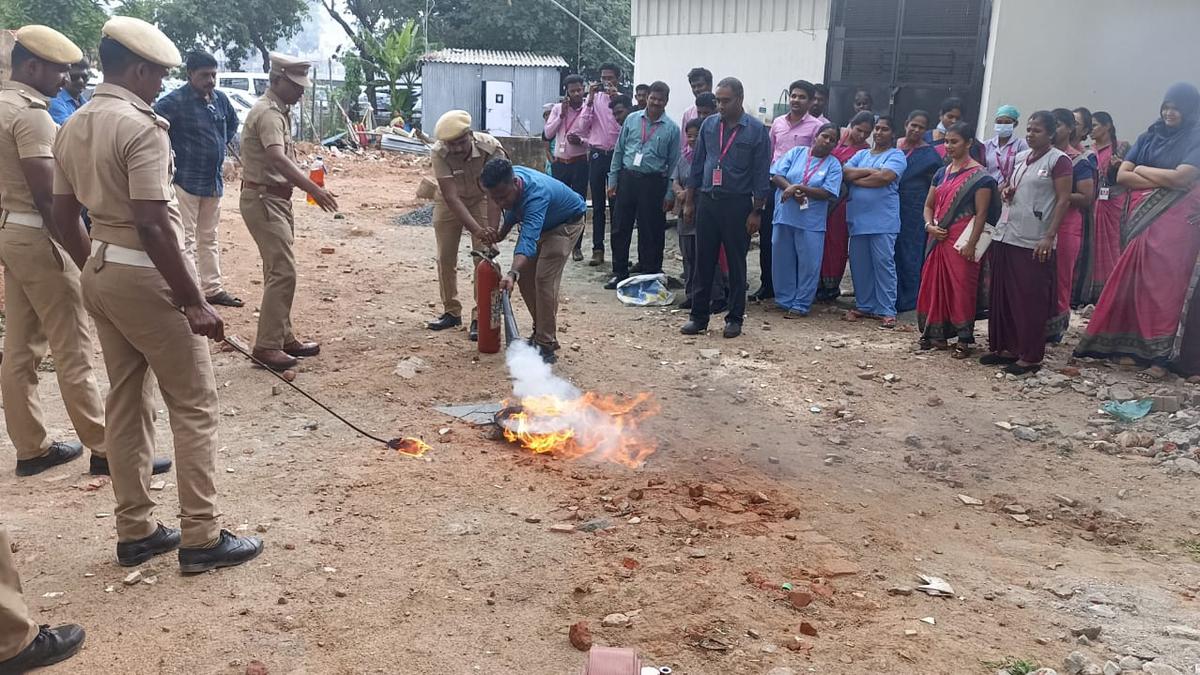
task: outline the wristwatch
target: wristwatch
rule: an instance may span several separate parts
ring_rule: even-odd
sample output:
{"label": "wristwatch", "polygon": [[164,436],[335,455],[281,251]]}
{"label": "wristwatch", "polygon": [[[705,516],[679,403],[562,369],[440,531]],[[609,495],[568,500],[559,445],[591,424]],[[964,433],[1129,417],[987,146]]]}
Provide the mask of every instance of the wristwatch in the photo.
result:
{"label": "wristwatch", "polygon": [[507,275],[512,277],[514,283],[519,282],[520,272],[514,269],[510,269]]}

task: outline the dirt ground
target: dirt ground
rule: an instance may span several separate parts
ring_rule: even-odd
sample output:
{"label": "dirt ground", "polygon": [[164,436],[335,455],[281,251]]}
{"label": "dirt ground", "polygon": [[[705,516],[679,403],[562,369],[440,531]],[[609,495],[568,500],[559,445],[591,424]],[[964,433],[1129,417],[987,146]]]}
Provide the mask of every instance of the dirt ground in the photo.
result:
{"label": "dirt ground", "polygon": [[[242,673],[257,659],[272,673],[577,674],[585,659],[568,641],[568,626],[585,620],[596,644],[635,647],[647,662],[682,673],[991,674],[1010,656],[1063,670],[1063,658],[1076,649],[1099,665],[1128,655],[1200,673],[1200,633],[1167,627],[1200,627],[1196,474],[1168,475],[1144,452],[1100,443],[1123,429],[1097,412],[1108,387],[1175,395],[1184,412],[1152,414],[1131,428],[1193,437],[1200,445],[1200,387],[1142,384],[1129,372],[1090,362],[1052,382],[1017,381],[942,352],[916,353],[914,333],[841,322],[834,307],[797,322],[752,305],[741,339],[679,336],[684,314],[668,308],[628,309],[600,287],[608,269],[569,264],[560,319],[564,349],[556,371],[582,388],[608,394],[653,393],[662,411],[644,426],[661,446],[641,470],[529,455],[430,408],[440,404],[502,399],[511,392],[502,355],[479,355],[463,330],[431,334],[422,323],[438,314],[432,229],[392,222],[414,208],[419,167],[394,157],[329,160],[345,218],[336,219],[297,200],[296,256],[302,273],[293,317],[300,337],[322,341],[322,355],[304,362],[297,382],[380,436],[419,435],[434,447],[425,459],[411,459],[362,439],[235,353],[213,350],[222,408],[218,483],[226,528],[264,534],[266,552],[244,567],[184,579],[171,555],[140,568],[146,583],[122,584],[127,571],[115,565],[112,488],[90,483],[84,460],[31,479],[0,476],[4,518],[13,533],[28,602],[40,623],[80,622],[89,632],[81,655],[47,673]],[[222,217],[226,287],[248,300],[246,309],[223,311],[230,331],[250,340],[262,287],[257,253],[237,213],[237,190],[229,189]],[[44,374],[42,388],[55,437],[71,435],[52,376]],[[941,577],[953,586],[954,598],[915,593],[919,573]],[[175,525],[173,473],[161,493],[160,518]],[[411,379],[392,372],[409,355],[426,363]],[[1048,360],[1055,369],[1067,366],[1069,347],[1059,347]],[[563,522],[601,529],[563,534],[549,529]],[[159,415],[160,446],[171,451],[166,415]],[[1022,440],[996,422],[1035,430]],[[601,626],[614,613],[625,614],[627,627]],[[1072,634],[1099,627],[1093,640]],[[470,294],[464,255],[462,290]]]}

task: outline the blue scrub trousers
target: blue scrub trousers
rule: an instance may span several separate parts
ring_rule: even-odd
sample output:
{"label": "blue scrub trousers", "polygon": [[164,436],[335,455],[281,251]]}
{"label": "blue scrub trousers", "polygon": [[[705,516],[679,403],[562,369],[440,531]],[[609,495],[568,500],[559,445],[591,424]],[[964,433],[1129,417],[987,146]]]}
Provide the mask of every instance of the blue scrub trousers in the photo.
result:
{"label": "blue scrub trousers", "polygon": [[809,314],[820,278],[820,269],[823,256],[825,232],[805,230],[782,223],[775,223],[771,238],[773,284],[776,304],[783,309]]}
{"label": "blue scrub trousers", "polygon": [[897,275],[895,257],[896,233],[878,234],[851,235],[849,246],[849,258],[858,312],[881,317],[896,317]]}

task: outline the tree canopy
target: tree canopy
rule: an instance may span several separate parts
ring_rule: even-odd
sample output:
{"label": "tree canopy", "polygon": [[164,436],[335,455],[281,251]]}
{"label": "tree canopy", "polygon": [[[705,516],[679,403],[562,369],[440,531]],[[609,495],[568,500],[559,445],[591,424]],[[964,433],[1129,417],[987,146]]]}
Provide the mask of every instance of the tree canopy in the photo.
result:
{"label": "tree canopy", "polygon": [[73,41],[86,53],[95,53],[100,39],[101,28],[109,16],[98,0],[0,0],[0,26],[14,29],[29,24],[40,24],[54,27]]}

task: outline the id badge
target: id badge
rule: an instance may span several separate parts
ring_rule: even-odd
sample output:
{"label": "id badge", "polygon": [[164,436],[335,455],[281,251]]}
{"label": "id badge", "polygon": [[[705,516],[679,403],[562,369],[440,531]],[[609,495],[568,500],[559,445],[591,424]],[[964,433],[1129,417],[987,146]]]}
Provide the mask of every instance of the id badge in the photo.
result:
{"label": "id badge", "polygon": [[1110,199],[1110,188],[1107,186],[1099,188],[1098,199],[1106,201]]}
{"label": "id badge", "polygon": [[635,154],[632,165],[639,168],[642,164],[644,155],[641,151]]}
{"label": "id badge", "polygon": [[718,166],[713,169],[712,176],[712,186],[722,186],[722,169]]}
{"label": "id badge", "polygon": [[1047,167],[1043,167],[1037,171],[1037,176],[1040,178],[1046,178],[1049,174],[1049,170]]}
{"label": "id badge", "polygon": [[801,210],[805,210],[809,208],[810,204],[810,200],[806,197],[798,203],[797,208]]}

